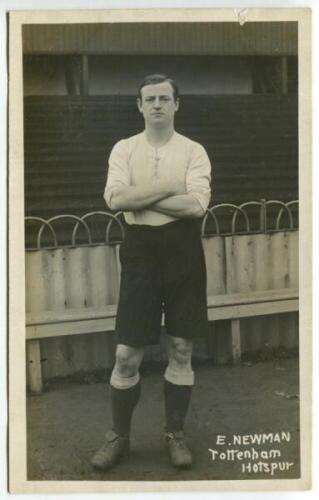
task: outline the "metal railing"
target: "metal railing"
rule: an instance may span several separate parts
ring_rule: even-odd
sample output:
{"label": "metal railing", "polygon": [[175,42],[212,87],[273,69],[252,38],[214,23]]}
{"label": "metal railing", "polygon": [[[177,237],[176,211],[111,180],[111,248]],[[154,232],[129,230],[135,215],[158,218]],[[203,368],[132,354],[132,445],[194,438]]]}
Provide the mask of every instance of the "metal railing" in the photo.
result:
{"label": "metal railing", "polygon": [[[287,203],[277,200],[265,200],[263,199],[258,201],[251,201],[238,205],[227,203],[219,204],[208,208],[202,222],[201,231],[202,236],[206,237],[206,228],[209,217],[213,219],[215,227],[215,234],[225,234],[220,232],[220,224],[216,212],[221,209],[230,209],[231,219],[230,231],[226,232],[226,234],[238,234],[236,230],[236,223],[238,215],[242,215],[245,225],[244,231],[240,231],[240,233],[261,232],[264,233],[283,230],[294,230],[298,228],[297,223],[294,222],[294,214],[291,207],[296,207],[297,212],[299,205],[299,200],[293,200]],[[253,206],[259,208],[259,228],[254,231],[251,230],[251,226],[249,216],[246,209]],[[269,216],[268,206],[274,206],[278,207],[278,211],[275,215],[275,228],[271,228],[268,226]],[[281,226],[282,217],[285,212],[288,217],[289,224],[285,226]]]}
{"label": "metal railing", "polygon": [[[201,233],[203,237],[218,235],[260,233],[268,233],[278,231],[292,231],[298,229],[298,200],[293,200],[286,203],[278,200],[263,200],[251,201],[238,205],[230,203],[222,203],[208,208],[201,223]],[[80,226],[85,232],[86,240],[85,245],[91,246],[103,243],[109,245],[122,242],[124,236],[125,228],[123,212],[112,213],[105,211],[91,211],[80,217],[72,214],[64,214],[55,216],[48,219],[32,216],[25,217],[26,224],[37,224],[39,228],[36,233],[35,240],[30,249],[39,249],[46,248],[53,249],[63,246],[78,247],[77,238]],[[89,223],[92,218],[102,217],[106,220],[104,230],[104,240],[95,243]],[[59,242],[55,224],[67,221],[75,221],[70,233],[70,243]],[[47,230],[46,239],[49,233],[52,244],[43,244],[43,235]],[[258,229],[252,229],[251,219],[258,217]],[[115,225],[117,229],[117,239],[112,239],[111,232]],[[237,230],[239,218],[245,229]],[[253,214],[248,210],[253,207],[257,209]],[[221,231],[221,219],[225,225]],[[213,224],[213,229],[209,227],[211,220]],[[273,212],[268,211],[272,206]]]}

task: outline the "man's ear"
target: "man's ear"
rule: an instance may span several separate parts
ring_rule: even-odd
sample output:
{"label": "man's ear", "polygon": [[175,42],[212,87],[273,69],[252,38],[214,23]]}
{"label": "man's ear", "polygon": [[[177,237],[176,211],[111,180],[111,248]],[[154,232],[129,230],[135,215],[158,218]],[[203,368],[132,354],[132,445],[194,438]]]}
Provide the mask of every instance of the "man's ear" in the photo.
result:
{"label": "man's ear", "polygon": [[175,102],[175,111],[178,111],[180,102],[178,97]]}
{"label": "man's ear", "polygon": [[136,99],[138,109],[142,114],[142,103],[140,97],[137,97],[137,101]]}

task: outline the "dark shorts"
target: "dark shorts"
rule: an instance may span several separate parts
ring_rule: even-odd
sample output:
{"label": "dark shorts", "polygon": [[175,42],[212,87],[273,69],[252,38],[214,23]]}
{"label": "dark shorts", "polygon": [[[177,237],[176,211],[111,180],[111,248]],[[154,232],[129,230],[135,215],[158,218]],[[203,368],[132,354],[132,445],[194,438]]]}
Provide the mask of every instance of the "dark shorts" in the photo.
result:
{"label": "dark shorts", "polygon": [[188,339],[193,339],[206,333],[207,320],[206,271],[204,255],[199,228],[196,221],[183,219],[160,226],[128,225],[125,234],[124,240],[120,248],[121,274],[120,294],[116,324],[116,343],[139,347],[158,343],[161,329],[161,318],[164,311],[167,334]]}

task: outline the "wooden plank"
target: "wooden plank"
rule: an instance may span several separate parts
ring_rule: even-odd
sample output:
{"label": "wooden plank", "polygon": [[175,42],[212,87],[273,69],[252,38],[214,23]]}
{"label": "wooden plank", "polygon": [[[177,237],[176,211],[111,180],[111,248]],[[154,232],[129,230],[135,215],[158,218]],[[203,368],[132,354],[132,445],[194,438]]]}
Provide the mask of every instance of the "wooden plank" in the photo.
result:
{"label": "wooden plank", "polygon": [[[289,269],[289,263],[288,242],[287,232],[282,232],[272,234],[270,238],[270,245],[269,249],[270,253],[269,280],[269,287],[280,289],[289,286],[290,282]],[[284,331],[282,320],[278,317],[274,316],[269,320],[267,342],[268,344],[276,346],[280,345],[282,335]]]}
{"label": "wooden plank", "polygon": [[33,394],[41,394],[43,389],[42,378],[41,361],[40,344],[40,340],[31,340],[27,342],[26,351],[27,349],[28,374],[28,378],[29,382],[30,390]]}
{"label": "wooden plank", "polygon": [[54,311],[46,311],[39,313],[35,315],[31,313],[27,314],[27,326],[46,324],[54,323],[58,324],[76,321],[81,321],[93,319],[106,318],[113,318],[116,316],[117,306],[115,305],[108,306],[104,306],[100,308],[91,308],[66,309],[58,314]]}
{"label": "wooden plank", "polygon": [[67,250],[60,248],[50,252],[47,250],[48,262],[48,281],[49,309],[57,312],[55,314],[60,314],[65,308],[66,299],[65,282],[65,255]]}
{"label": "wooden plank", "polygon": [[100,245],[95,247],[91,247],[88,253],[89,264],[88,283],[88,305],[95,308],[107,304],[109,299],[108,280],[107,267],[108,247]]}
{"label": "wooden plank", "polygon": [[88,305],[99,307],[108,304],[113,304],[117,303],[119,292],[119,271],[116,246],[102,245],[97,245],[99,246],[88,248],[88,255],[89,262],[88,267],[88,284]]}
{"label": "wooden plank", "polygon": [[101,332],[114,331],[115,327],[115,318],[101,318],[99,319],[93,319],[85,321],[75,321],[63,324],[63,325],[56,323],[39,325],[27,326],[26,331],[26,340],[53,337],[57,337],[69,335],[77,335],[96,332]]}
{"label": "wooden plank", "polygon": [[259,234],[253,236],[251,240],[251,244],[253,255],[254,269],[254,273],[253,290],[269,290],[268,279],[270,261],[269,250],[269,235],[263,234]]}
{"label": "wooden plank", "polygon": [[253,289],[254,277],[254,259],[251,242],[252,240],[252,235],[244,235],[238,236],[235,235],[225,238],[226,252],[226,287],[227,293],[231,293],[248,292]]}
{"label": "wooden plank", "polygon": [[[74,320],[72,321],[59,323],[55,322],[35,325],[29,324],[27,327],[27,339],[36,338],[42,338],[54,336],[73,335],[93,332],[114,330],[115,326],[115,316],[111,317],[104,317],[92,319]],[[297,311],[299,306],[299,301],[295,299],[255,304],[244,304],[236,306],[213,307],[208,309],[208,316],[209,320],[222,320],[236,318],[252,317],[254,316]]]}
{"label": "wooden plank", "polygon": [[299,284],[299,233],[296,231],[287,234],[288,242],[288,247],[289,269],[289,286],[297,288]]}
{"label": "wooden plank", "polygon": [[[202,241],[205,257],[207,274],[207,294],[210,296],[222,294],[225,294],[226,290],[225,250],[224,237],[218,236],[214,236],[212,237],[204,237]],[[219,331],[222,329],[220,325],[214,325],[212,329],[213,330],[211,335],[207,335],[203,340],[203,344],[205,344],[205,349],[206,353],[213,352],[214,361],[220,364],[223,364],[228,361],[229,348],[225,345],[225,331]],[[212,350],[212,345],[214,346]]]}
{"label": "wooden plank", "polygon": [[227,294],[223,295],[208,296],[207,301],[208,301],[208,305],[213,307],[222,306],[259,303],[260,302],[273,302],[278,301],[298,298],[298,289],[294,289],[284,288],[285,289],[269,290],[255,291],[244,293]]}
{"label": "wooden plank", "polygon": [[289,264],[288,241],[288,237],[286,232],[279,232],[271,235],[270,242],[270,266],[269,270],[270,278],[269,288],[274,289],[281,289],[289,286]]}
{"label": "wooden plank", "polygon": [[69,248],[65,255],[66,259],[65,273],[67,294],[67,307],[73,308],[80,307],[78,308],[85,307],[89,301],[88,296],[88,275],[89,271],[88,258],[88,251],[87,247],[76,247],[74,248]]}
{"label": "wooden plank", "polygon": [[[250,236],[248,235],[240,236],[234,235],[229,237],[225,237],[225,268],[226,294],[229,294],[249,291],[251,286],[251,281],[253,277],[251,264],[252,260],[250,242]],[[224,336],[224,340],[225,346],[231,354],[230,348],[231,344],[231,331],[230,335]],[[242,223],[242,221],[240,214],[237,223]]]}
{"label": "wooden plank", "polygon": [[[96,345],[99,345],[98,336],[100,332],[114,331],[119,280],[118,246],[103,247],[86,247],[77,252],[77,257],[73,259],[75,249],[65,249],[52,252],[45,250],[28,254],[35,256],[33,270],[30,266],[27,270],[29,284],[33,284],[35,291],[28,300],[27,329],[27,339],[47,338],[52,348],[47,351],[50,367],[47,372],[72,373],[75,358],[79,367],[92,367],[100,364],[100,357],[96,355],[91,338],[82,334],[97,333]],[[253,342],[259,347],[262,339],[257,338],[260,330],[259,326],[269,322],[264,341],[276,345],[283,340],[282,332],[289,331],[289,338],[285,337],[283,344],[291,345],[290,337],[296,338],[297,331],[291,321],[289,326],[283,312],[298,311],[298,282],[293,289],[285,287],[297,282],[295,268],[298,233],[287,233],[286,237],[255,235],[248,237],[235,236],[236,240],[242,239],[242,243],[235,243],[235,254],[239,249],[239,254],[232,257],[243,263],[244,277],[234,274],[234,278],[240,285],[244,283],[244,290],[229,294],[225,293],[225,270],[223,238],[217,237],[213,246],[208,243],[208,255],[212,257],[208,269],[210,278],[208,304],[208,315],[210,320],[218,320],[252,318],[241,322],[241,347],[245,346],[246,330]],[[221,328],[218,337],[216,359],[226,359],[233,341],[230,330]],[[282,250],[285,272],[273,277],[274,273],[278,271],[278,263],[274,263],[278,247]],[[273,339],[269,333],[273,331],[274,321],[276,321],[278,334]],[[74,339],[63,338],[64,335],[75,336],[82,333]],[[281,318],[273,320],[273,314],[280,314]],[[218,278],[214,284],[214,273],[220,273]],[[273,290],[262,289],[270,285],[275,286]],[[258,316],[265,316],[258,324]],[[294,280],[289,276],[295,271]],[[270,275],[270,283],[264,278]],[[247,256],[243,254],[246,245]],[[113,305],[105,305],[110,300]],[[34,276],[40,279],[34,282]],[[114,336],[108,336],[111,342]],[[292,241],[295,245],[291,251]],[[267,242],[265,251],[265,238]]]}
{"label": "wooden plank", "polygon": [[202,240],[205,257],[207,274],[207,295],[215,295],[224,294],[226,291],[226,284],[225,279],[226,275],[225,268],[225,254],[224,237],[215,236],[213,237],[203,238]]}
{"label": "wooden plank", "polygon": [[232,350],[232,357],[234,364],[239,364],[241,360],[241,348],[240,327],[240,320],[238,319],[233,319],[231,322],[231,328]]}
{"label": "wooden plank", "polygon": [[107,267],[106,271],[107,275],[107,287],[108,293],[107,300],[107,304],[113,304],[117,303],[119,296],[119,272],[117,256],[117,251],[116,246],[105,246]]}
{"label": "wooden plank", "polygon": [[116,244],[118,245],[115,245],[116,259],[117,279],[118,277],[118,292],[120,288],[121,270],[121,265],[119,253],[120,251],[120,244]]}
{"label": "wooden plank", "polygon": [[[286,295],[281,301],[276,297],[272,301],[270,296],[266,301],[250,301],[240,302],[240,299],[245,300],[240,293],[237,304],[235,300],[233,302],[226,296],[218,296],[208,298],[208,306],[209,312],[214,311],[214,314],[221,319],[233,318],[236,314],[240,317],[262,314],[261,311],[265,314],[273,314],[277,312],[292,311],[298,310],[298,300],[294,292]],[[56,327],[61,330],[61,324],[64,324],[63,328],[74,329],[69,324],[78,324],[101,320],[114,322],[116,315],[116,306],[112,305],[97,309],[91,308],[65,311],[61,314],[57,315],[51,312],[44,312],[35,316],[30,314],[27,315],[27,328],[29,332],[35,331],[39,332],[42,327],[44,331],[46,327],[57,325]],[[35,336],[39,338],[39,333]]]}
{"label": "wooden plank", "polygon": [[[269,258],[269,239],[267,234],[260,234],[258,235],[254,235],[251,240],[251,249],[253,256],[253,273],[252,290],[268,290]],[[256,316],[248,319],[241,322],[241,331],[242,349],[247,345],[246,349],[252,351],[257,351],[263,345],[266,326],[265,318]]]}
{"label": "wooden plank", "polygon": [[272,302],[255,304],[250,305],[246,304],[237,306],[224,307],[216,308],[208,308],[208,319],[212,321],[237,318],[252,317],[260,315],[267,315],[278,314],[288,312],[294,312],[298,310],[299,306],[299,301],[295,299],[290,300]]}
{"label": "wooden plank", "polygon": [[47,251],[26,252],[26,311],[38,312],[44,310],[48,310],[49,306],[48,293],[48,272]]}

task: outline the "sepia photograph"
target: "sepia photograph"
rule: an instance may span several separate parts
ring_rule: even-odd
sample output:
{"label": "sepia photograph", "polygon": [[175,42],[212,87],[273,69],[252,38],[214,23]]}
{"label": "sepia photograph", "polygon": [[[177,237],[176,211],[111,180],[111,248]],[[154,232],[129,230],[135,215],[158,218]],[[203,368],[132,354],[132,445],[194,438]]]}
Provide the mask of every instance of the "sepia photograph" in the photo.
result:
{"label": "sepia photograph", "polygon": [[311,203],[311,156],[310,10],[187,10],[152,9],[141,11],[10,12],[9,201],[9,303],[10,439],[10,492],[114,491],[230,490],[308,489],[311,483],[311,301],[310,219],[306,217]]}

